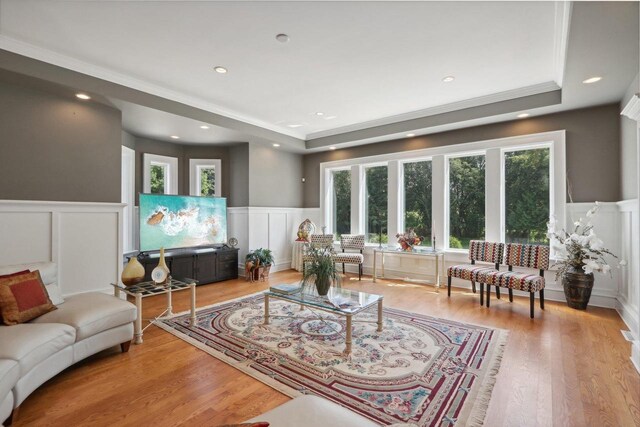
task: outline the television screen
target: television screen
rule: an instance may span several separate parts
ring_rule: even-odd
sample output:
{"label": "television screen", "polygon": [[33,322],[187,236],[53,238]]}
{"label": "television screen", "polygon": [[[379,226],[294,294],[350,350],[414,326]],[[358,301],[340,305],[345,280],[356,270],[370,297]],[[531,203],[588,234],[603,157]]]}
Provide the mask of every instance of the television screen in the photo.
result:
{"label": "television screen", "polygon": [[184,196],[157,194],[140,194],[139,203],[140,225],[140,251],[156,250],[162,247],[167,249],[200,246],[205,246],[223,243],[227,242],[226,203],[226,198]]}

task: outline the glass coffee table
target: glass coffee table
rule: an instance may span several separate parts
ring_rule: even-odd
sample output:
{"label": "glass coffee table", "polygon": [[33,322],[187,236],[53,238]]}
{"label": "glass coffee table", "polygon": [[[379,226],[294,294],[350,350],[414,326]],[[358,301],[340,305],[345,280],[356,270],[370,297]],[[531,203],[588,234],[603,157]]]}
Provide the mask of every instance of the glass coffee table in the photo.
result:
{"label": "glass coffee table", "polygon": [[305,306],[346,317],[346,325],[345,354],[351,353],[352,341],[352,317],[361,312],[377,304],[377,321],[372,323],[377,323],[377,332],[383,331],[383,296],[345,289],[332,287],[327,296],[320,296],[307,290],[302,290],[298,293],[288,294],[270,291],[265,292],[264,297],[265,311],[264,324],[269,325],[271,316],[269,312],[269,305],[270,299],[278,299],[292,302],[300,304],[300,310],[304,309]]}

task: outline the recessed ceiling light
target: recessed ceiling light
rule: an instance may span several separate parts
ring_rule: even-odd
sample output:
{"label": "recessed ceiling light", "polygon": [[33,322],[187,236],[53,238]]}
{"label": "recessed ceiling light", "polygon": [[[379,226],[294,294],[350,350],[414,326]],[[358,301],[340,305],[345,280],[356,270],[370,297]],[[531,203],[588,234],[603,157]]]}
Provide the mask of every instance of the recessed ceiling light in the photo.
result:
{"label": "recessed ceiling light", "polygon": [[289,124],[288,127],[292,128],[296,128],[304,126],[301,124]]}
{"label": "recessed ceiling light", "polygon": [[522,113],[517,115],[518,118],[526,118],[530,116],[530,114],[528,113]]}
{"label": "recessed ceiling light", "polygon": [[316,112],[315,115],[318,116],[322,116],[325,114],[322,112]]}
{"label": "recessed ceiling light", "polygon": [[409,133],[405,135],[408,137],[414,137],[415,135],[415,133]]}
{"label": "recessed ceiling light", "polygon": [[201,125],[200,127],[201,129],[205,129],[205,130],[210,128],[209,126],[205,125]]}
{"label": "recessed ceiling light", "polygon": [[280,147],[280,144],[274,143],[273,146],[276,147]]}
{"label": "recessed ceiling light", "polygon": [[180,139],[180,137],[176,135],[171,135],[170,138],[175,139]]}
{"label": "recessed ceiling light", "polygon": [[447,76],[443,78],[442,77],[442,81],[446,83],[452,82],[456,79],[455,78],[454,76]]}
{"label": "recessed ceiling light", "polygon": [[215,66],[214,69],[217,73],[223,74],[227,73],[228,70],[224,67],[220,66]]}
{"label": "recessed ceiling light", "polygon": [[78,93],[77,92],[76,97],[83,100],[88,100],[92,98],[88,95],[83,93]]}
{"label": "recessed ceiling light", "polygon": [[601,80],[603,78],[599,76],[595,76],[584,80],[583,81],[582,83],[587,84],[589,84],[597,82]]}
{"label": "recessed ceiling light", "polygon": [[336,150],[336,147],[334,146],[330,146],[329,149],[332,150]]}
{"label": "recessed ceiling light", "polygon": [[282,43],[286,43],[289,41],[289,37],[287,34],[281,33],[276,35],[276,40]]}

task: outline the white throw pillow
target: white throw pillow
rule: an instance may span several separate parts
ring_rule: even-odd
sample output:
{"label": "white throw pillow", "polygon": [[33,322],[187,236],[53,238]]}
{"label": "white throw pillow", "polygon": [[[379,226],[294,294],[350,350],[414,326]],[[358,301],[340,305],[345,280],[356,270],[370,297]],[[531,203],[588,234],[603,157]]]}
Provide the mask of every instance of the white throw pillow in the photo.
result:
{"label": "white throw pillow", "polygon": [[57,284],[56,283],[46,284],[45,287],[50,298],[52,303],[53,304],[57,306],[65,302],[63,298],[60,290]]}

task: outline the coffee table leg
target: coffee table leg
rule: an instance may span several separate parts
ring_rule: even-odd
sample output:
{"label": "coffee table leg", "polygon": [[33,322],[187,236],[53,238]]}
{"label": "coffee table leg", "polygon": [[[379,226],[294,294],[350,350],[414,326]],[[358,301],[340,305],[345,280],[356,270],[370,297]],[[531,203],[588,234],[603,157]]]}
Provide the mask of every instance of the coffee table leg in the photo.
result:
{"label": "coffee table leg", "polygon": [[352,345],[352,315],[347,315],[346,318],[346,346],[345,351],[346,355],[351,353]]}
{"label": "coffee table leg", "polygon": [[172,292],[170,286],[167,293],[167,305],[166,316],[170,316],[173,315],[172,308]]}
{"label": "coffee table leg", "polygon": [[134,344],[143,344],[142,318],[142,294],[138,292],[135,296],[135,301],[136,305],[137,313],[136,319],[134,327]]}
{"label": "coffee table leg", "polygon": [[264,324],[267,325],[270,323],[269,308],[269,295],[265,295],[264,303],[265,311],[264,320]]}
{"label": "coffee table leg", "polygon": [[382,332],[383,330],[383,299],[378,300],[378,317],[377,326],[378,324],[377,332]]}
{"label": "coffee table leg", "polygon": [[196,284],[194,283],[190,283],[189,285],[191,293],[191,307],[190,326],[194,326],[196,322]]}
{"label": "coffee table leg", "polygon": [[440,286],[440,280],[439,265],[438,261],[439,261],[438,257],[436,254],[435,260],[435,264],[436,284],[436,292],[439,292]]}

